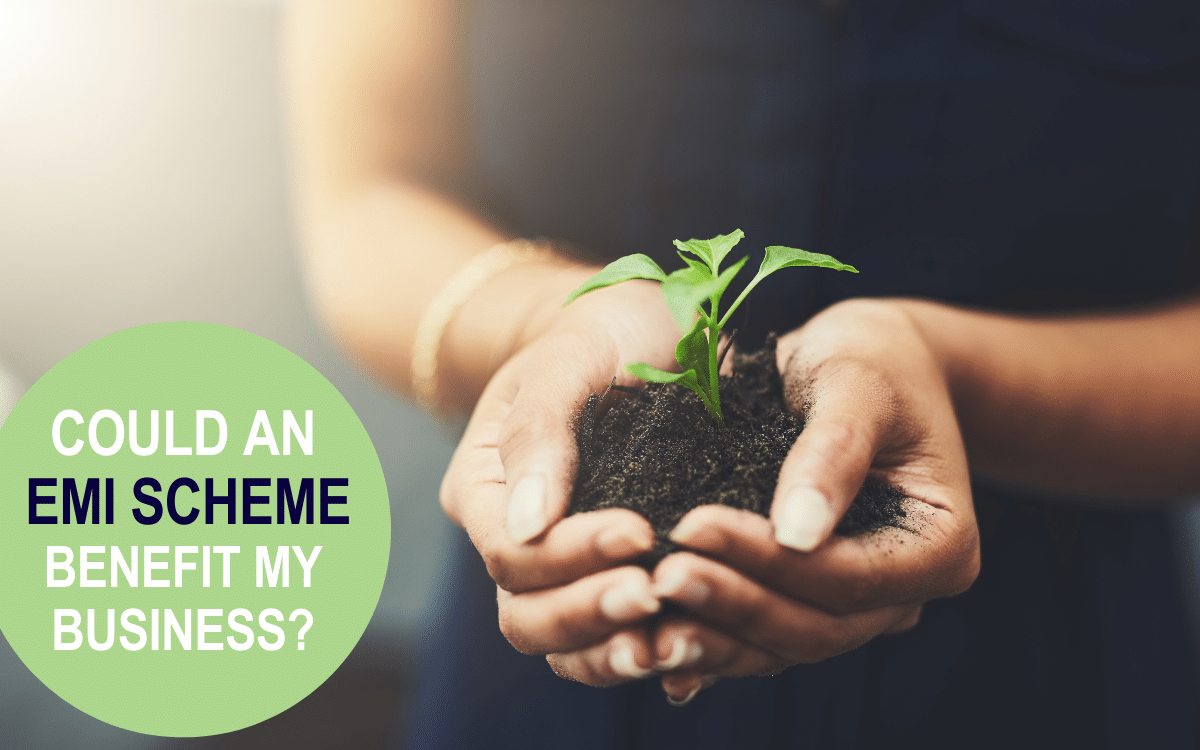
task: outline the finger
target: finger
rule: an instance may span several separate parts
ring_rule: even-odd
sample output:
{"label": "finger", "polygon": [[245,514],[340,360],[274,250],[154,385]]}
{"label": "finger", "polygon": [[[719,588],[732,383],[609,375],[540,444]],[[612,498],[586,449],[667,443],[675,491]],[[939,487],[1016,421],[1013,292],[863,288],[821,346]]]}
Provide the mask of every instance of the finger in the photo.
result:
{"label": "finger", "polygon": [[908,617],[913,605],[901,605],[845,615],[833,615],[775,592],[720,563],[688,552],[672,554],[664,559],[655,570],[653,592],[659,598],[679,604],[705,622],[749,644],[778,656],[787,663],[813,663],[858,647]]}
{"label": "finger", "polygon": [[910,615],[902,620],[892,627],[885,631],[886,634],[900,634],[908,631],[916,627],[919,622],[923,609],[921,606],[917,606],[910,614]]}
{"label": "finger", "polygon": [[481,483],[466,491],[474,495],[474,501],[465,505],[460,515],[461,522],[486,565],[489,574],[501,588],[516,593],[564,584],[632,560],[652,549],[655,543],[654,533],[647,519],[632,511],[616,508],[574,515],[557,523],[534,540],[523,544],[515,543],[504,524],[507,503],[505,485],[498,483]]}
{"label": "finger", "polygon": [[812,553],[801,553],[777,543],[770,521],[757,514],[722,506],[711,505],[697,508],[687,514],[670,534],[671,541],[716,559],[772,589],[835,614],[866,611],[892,605],[923,602],[933,598],[956,595],[970,587],[979,570],[979,555],[975,527],[942,508],[923,508],[922,520],[911,529],[889,529],[884,532],[856,537],[835,536]]}
{"label": "finger", "polygon": [[518,593],[564,584],[634,560],[650,551],[655,543],[654,532],[644,517],[624,509],[607,509],[573,516],[557,523],[535,541],[522,545],[514,544],[500,526],[479,524],[471,527],[482,541],[476,545],[490,574],[499,586],[509,592]]}
{"label": "finger", "polygon": [[512,366],[523,369],[520,383],[499,433],[497,446],[509,492],[506,525],[514,542],[520,544],[535,538],[564,515],[569,499],[577,461],[574,427],[575,417],[591,393],[601,390],[610,383],[616,371],[618,354],[608,337],[562,334],[539,345],[535,355],[519,356]]}
{"label": "finger", "polygon": [[715,675],[705,675],[697,673],[674,673],[661,676],[661,683],[668,703],[676,707],[681,708],[689,704],[699,692],[715,684],[720,678]]}
{"label": "finger", "polygon": [[654,672],[649,666],[652,659],[647,630],[644,626],[622,629],[604,641],[572,652],[548,654],[546,658],[554,672],[561,677],[597,687],[608,687],[651,676]]}
{"label": "finger", "polygon": [[780,544],[805,552],[812,551],[827,539],[857,493],[878,451],[888,411],[895,411],[890,402],[891,392],[877,375],[851,365],[815,369],[815,377],[801,387],[807,389],[810,404],[804,416],[805,426],[782,465],[771,511],[776,537]]}
{"label": "finger", "polygon": [[[511,395],[505,393],[508,388],[496,377],[478,403],[452,456],[440,486],[439,499],[445,513],[456,524],[464,527],[463,514],[475,499],[475,492],[504,485],[504,468],[496,448],[504,420],[511,409]],[[516,384],[509,383],[514,395]]]}
{"label": "finger", "polygon": [[503,384],[508,381],[498,377],[478,406],[456,451],[441,485],[440,499],[447,515],[466,530],[487,566],[489,573],[500,586],[510,591],[521,591],[561,584],[630,560],[652,548],[655,537],[647,521],[635,513],[623,511],[580,514],[554,527],[531,544],[516,543],[507,530],[508,488],[504,481],[504,469],[497,446],[504,421],[510,410],[504,395],[511,389]]}
{"label": "finger", "polygon": [[620,628],[642,620],[659,611],[661,604],[651,593],[649,575],[643,568],[629,566],[599,573],[560,587],[515,594],[499,589],[497,598],[500,630],[516,649],[527,654],[542,654],[574,651],[609,637]]}
{"label": "finger", "polygon": [[729,634],[717,630],[692,618],[673,616],[659,623],[654,632],[654,668],[657,672],[732,677],[775,674],[790,665],[778,656],[742,641]]}

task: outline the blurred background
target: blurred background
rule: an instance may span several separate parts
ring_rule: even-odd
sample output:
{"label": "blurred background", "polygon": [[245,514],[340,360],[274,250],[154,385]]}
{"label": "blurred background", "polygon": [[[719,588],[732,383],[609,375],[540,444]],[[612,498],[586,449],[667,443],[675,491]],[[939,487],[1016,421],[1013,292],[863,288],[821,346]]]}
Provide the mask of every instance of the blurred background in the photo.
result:
{"label": "blurred background", "polygon": [[333,349],[310,311],[298,262],[289,210],[288,174],[278,57],[284,3],[267,0],[0,0],[0,370],[0,415],[45,371],[82,345],[123,328],[160,321],[197,320],[239,327],[279,343],[309,361],[346,396],[373,438],[388,482],[393,522],[392,553],[383,596],[363,641],[341,670],[310,698],[270,722],[230,735],[204,740],[166,741],[117,729],[78,712],[44,687],[0,639],[0,748],[301,747],[377,747],[393,722],[403,721],[403,698],[411,684],[420,620],[434,594],[448,527],[437,504],[437,487],[453,446],[424,415],[373,383]]}
{"label": "blurred background", "polygon": [[[388,480],[393,518],[392,556],[382,599],[362,643],[330,681],[302,703],[270,721],[230,735],[197,740],[162,740],[119,730],[78,712],[41,685],[0,639],[0,748],[91,748],[376,747],[404,718],[404,699],[411,687],[422,616],[435,595],[449,529],[437,506],[437,487],[452,447],[428,418],[374,384],[331,347],[311,313],[298,266],[290,216],[278,41],[286,0],[0,0],[0,416],[27,385],[72,351],[111,332],[154,321],[199,320],[234,326],[276,341],[309,361],[342,391],[370,431]],[[1190,601],[1200,616],[1200,549],[1195,540],[1200,517],[1194,508],[1181,508],[1177,517]]]}

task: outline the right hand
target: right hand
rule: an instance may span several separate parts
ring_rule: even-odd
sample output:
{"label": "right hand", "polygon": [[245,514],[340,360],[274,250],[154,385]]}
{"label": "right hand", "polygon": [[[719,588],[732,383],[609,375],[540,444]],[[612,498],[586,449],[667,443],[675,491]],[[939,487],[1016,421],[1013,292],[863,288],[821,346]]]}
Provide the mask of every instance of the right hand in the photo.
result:
{"label": "right hand", "polygon": [[[663,678],[664,687],[675,700],[687,699],[716,678],[776,673],[794,664],[816,662],[860,646],[879,635],[913,628],[926,601],[965,592],[979,574],[980,552],[966,457],[943,362],[906,300],[848,300],[826,309],[799,329],[780,338],[776,352],[786,400],[805,426],[781,467],[769,519],[744,510],[714,505],[693,509],[670,534],[686,550],[667,556],[655,570],[656,594],[683,607],[693,617],[660,623],[656,643],[659,656],[695,654],[691,662]],[[868,473],[905,491],[906,528],[848,537],[832,534]]]}
{"label": "right hand", "polygon": [[499,626],[512,645],[526,654],[544,654],[559,675],[601,687],[647,676],[654,660],[645,621],[661,607],[651,592],[650,574],[629,562],[654,547],[654,534],[647,520],[630,510],[611,509],[563,518],[573,488],[577,459],[574,423],[590,393],[601,393],[614,381],[632,386],[640,382],[624,371],[625,363],[643,361],[665,370],[675,369],[674,352],[679,333],[654,282],[632,281],[588,293],[551,317],[495,374],[481,395],[443,481],[440,496],[442,507],[452,520],[466,530],[498,587]]}

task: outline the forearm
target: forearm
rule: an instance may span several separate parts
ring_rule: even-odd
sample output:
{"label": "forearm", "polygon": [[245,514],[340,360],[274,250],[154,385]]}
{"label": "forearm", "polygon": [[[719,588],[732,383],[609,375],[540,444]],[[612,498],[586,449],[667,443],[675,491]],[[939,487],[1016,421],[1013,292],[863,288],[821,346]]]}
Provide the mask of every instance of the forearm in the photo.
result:
{"label": "forearm", "polygon": [[[293,5],[289,20],[288,55],[298,217],[305,265],[315,306],[337,340],[384,381],[409,392],[412,352],[419,321],[433,300],[472,259],[508,237],[450,196],[463,191],[469,158],[469,141],[455,47],[458,4],[441,0],[308,0]],[[565,296],[578,277],[567,260],[552,257],[541,263],[524,263],[497,271],[457,309],[445,329],[439,331],[439,400],[443,406],[469,408],[498,364],[556,307],[552,300]]]}
{"label": "forearm", "polygon": [[[398,183],[384,183],[323,215],[307,239],[309,271],[313,296],[323,318],[339,342],[384,380],[405,392],[410,392],[412,349],[421,315],[451,279],[477,255],[505,238],[450,201],[423,189]],[[551,257],[544,262],[518,264],[495,273],[457,309],[441,336],[439,391],[443,405],[469,409],[496,367],[534,332],[586,272],[563,258]]]}
{"label": "forearm", "polygon": [[1052,491],[1113,498],[1167,498],[1200,491],[1200,303],[1192,302],[1138,312],[1089,316],[1019,317],[967,311],[927,302],[902,302],[943,365],[974,474]]}

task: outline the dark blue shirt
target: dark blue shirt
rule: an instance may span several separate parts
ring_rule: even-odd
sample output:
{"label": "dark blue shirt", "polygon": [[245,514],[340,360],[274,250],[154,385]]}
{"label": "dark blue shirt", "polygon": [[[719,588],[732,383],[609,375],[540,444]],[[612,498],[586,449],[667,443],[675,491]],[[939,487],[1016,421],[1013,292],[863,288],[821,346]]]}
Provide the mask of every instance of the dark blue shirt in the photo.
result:
{"label": "dark blue shirt", "polygon": [[[1194,293],[1200,284],[1200,4],[1190,0],[893,0],[833,3],[792,0],[479,0],[467,21],[479,149],[478,188],[492,214],[518,234],[564,238],[604,258],[642,251],[676,267],[671,240],[745,230],[747,252],[778,243],[831,254],[863,271],[856,276],[798,269],[777,274],[755,293],[740,326],[746,341],[797,326],[822,307],[851,296],[904,295],[1008,311],[1095,310],[1146,304]],[[916,630],[777,677],[723,681],[683,711],[668,708],[655,681],[603,692],[557,680],[542,661],[516,655],[496,633],[493,588],[466,549],[429,659],[430,679],[416,714],[416,746],[621,748],[832,747],[1196,747],[1197,691],[1165,519],[1160,514],[1089,511],[976,486],[984,565],[977,583],[963,596],[930,603]]]}

